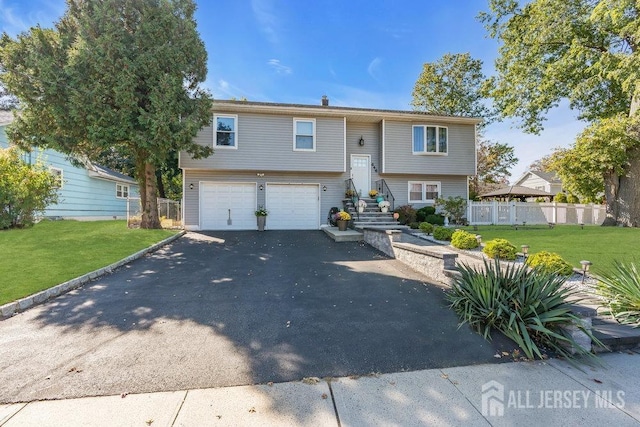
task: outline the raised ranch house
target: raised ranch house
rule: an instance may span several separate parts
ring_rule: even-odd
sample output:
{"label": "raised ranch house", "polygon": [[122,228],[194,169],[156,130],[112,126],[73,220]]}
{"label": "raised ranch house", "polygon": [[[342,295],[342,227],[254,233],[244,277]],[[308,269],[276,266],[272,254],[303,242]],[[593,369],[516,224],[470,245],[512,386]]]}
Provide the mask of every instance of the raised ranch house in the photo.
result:
{"label": "raised ranch house", "polygon": [[[59,178],[59,200],[57,204],[48,206],[43,215],[48,218],[59,218],[83,220],[127,219],[127,197],[138,197],[138,185],[133,178],[87,161],[78,166],[70,161],[66,155],[55,150],[34,148],[31,152],[22,153],[22,159],[30,165],[40,160],[54,174]],[[0,111],[0,148],[7,148],[11,145],[6,136],[5,128],[13,119],[13,113],[5,111]]]}
{"label": "raised ranch house", "polygon": [[201,130],[196,138],[196,143],[214,147],[215,153],[209,157],[196,160],[183,151],[180,156],[180,166],[183,170],[183,211],[185,228],[193,230],[253,230],[257,228],[254,213],[257,206],[263,206],[269,211],[267,229],[318,229],[327,223],[327,214],[332,207],[342,208],[347,180],[352,179],[355,187],[362,196],[367,196],[370,189],[381,188],[387,199],[392,197],[395,207],[410,204],[417,208],[434,203],[437,197],[461,196],[468,199],[467,177],[476,173],[475,118],[430,115],[421,112],[332,107],[324,96],[321,105],[305,105],[219,100],[214,101],[212,125]]}

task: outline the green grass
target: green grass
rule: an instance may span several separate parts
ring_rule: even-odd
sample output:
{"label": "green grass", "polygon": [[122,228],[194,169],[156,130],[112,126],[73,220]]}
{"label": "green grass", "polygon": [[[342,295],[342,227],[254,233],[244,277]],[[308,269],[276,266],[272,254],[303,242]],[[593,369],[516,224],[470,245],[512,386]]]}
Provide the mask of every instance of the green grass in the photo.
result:
{"label": "green grass", "polygon": [[518,226],[517,230],[510,226],[478,226],[478,230],[474,232],[473,227],[461,227],[467,231],[481,235],[483,243],[495,238],[502,238],[506,239],[515,245],[520,252],[521,245],[529,245],[529,254],[542,251],[556,252],[574,267],[580,268],[580,260],[587,260],[592,262],[591,271],[597,274],[611,271],[616,260],[626,262],[637,261],[639,257],[638,250],[640,239],[640,229],[636,228],[605,227],[597,226],[585,226],[583,230],[578,226],[569,225],[557,226],[550,228],[545,225],[528,226]]}
{"label": "green grass", "polygon": [[69,221],[44,221],[31,228],[0,231],[0,254],[2,254],[0,265],[0,305],[35,293],[113,263],[174,234],[176,231],[128,229],[125,221],[112,221],[89,222]]}

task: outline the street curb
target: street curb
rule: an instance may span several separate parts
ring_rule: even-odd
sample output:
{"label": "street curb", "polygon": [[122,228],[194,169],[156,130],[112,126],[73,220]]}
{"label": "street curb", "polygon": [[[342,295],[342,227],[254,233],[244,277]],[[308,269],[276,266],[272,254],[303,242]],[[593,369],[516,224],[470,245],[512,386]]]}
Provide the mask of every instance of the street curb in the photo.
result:
{"label": "street curb", "polygon": [[182,231],[155,244],[147,248],[141,250],[121,260],[107,266],[83,275],[39,292],[9,303],[0,306],[0,321],[7,319],[27,309],[78,288],[90,281],[109,273],[126,264],[138,259],[151,252],[153,252],[181,237],[187,232],[183,229]]}

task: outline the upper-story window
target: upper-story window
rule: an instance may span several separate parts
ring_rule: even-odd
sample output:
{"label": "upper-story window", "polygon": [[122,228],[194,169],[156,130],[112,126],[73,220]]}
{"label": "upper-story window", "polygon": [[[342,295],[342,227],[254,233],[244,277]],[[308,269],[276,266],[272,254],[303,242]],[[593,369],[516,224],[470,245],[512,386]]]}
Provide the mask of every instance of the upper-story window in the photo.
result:
{"label": "upper-story window", "polygon": [[448,151],[448,128],[439,126],[425,125],[413,125],[413,143],[412,150],[413,154],[446,154]]}
{"label": "upper-story window", "polygon": [[294,151],[315,151],[315,123],[316,125],[315,119],[294,119],[294,123],[293,147]]}
{"label": "upper-story window", "polygon": [[130,188],[129,185],[117,184],[116,185],[116,197],[119,198],[128,198],[129,196],[129,192]]}
{"label": "upper-story window", "polygon": [[221,148],[228,148],[237,149],[237,115],[215,115],[214,118],[215,130],[216,128],[215,137],[215,146]]}

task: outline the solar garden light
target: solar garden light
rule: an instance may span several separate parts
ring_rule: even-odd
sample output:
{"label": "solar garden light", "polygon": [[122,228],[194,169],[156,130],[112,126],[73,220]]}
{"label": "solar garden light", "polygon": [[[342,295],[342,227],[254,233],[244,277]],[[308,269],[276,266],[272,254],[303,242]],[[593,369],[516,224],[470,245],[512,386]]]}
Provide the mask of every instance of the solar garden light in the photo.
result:
{"label": "solar garden light", "polygon": [[482,236],[480,235],[476,235],[476,239],[478,243],[479,246],[481,246],[482,240]]}
{"label": "solar garden light", "polygon": [[523,252],[523,257],[526,259],[528,256],[529,245],[522,245],[521,248],[522,254]]}
{"label": "solar garden light", "polygon": [[582,284],[584,284],[585,277],[587,272],[588,272],[589,268],[592,264],[592,262],[585,260],[583,260],[579,262],[581,263],[583,275],[582,280]]}

